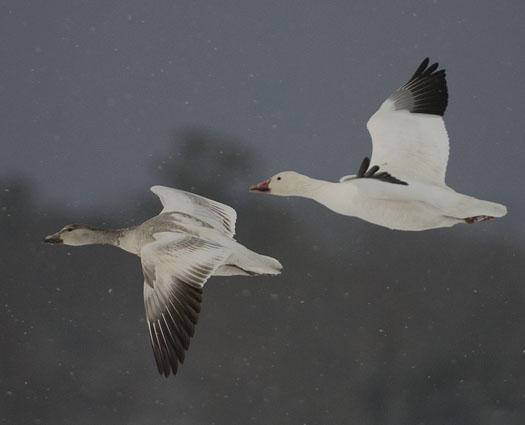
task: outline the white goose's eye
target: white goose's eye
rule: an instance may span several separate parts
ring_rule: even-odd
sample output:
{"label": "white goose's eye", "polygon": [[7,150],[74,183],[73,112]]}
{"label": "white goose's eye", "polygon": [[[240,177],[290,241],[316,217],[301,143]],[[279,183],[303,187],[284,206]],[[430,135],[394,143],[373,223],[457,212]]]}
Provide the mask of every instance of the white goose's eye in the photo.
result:
{"label": "white goose's eye", "polygon": [[278,178],[277,176],[277,180],[281,180],[281,179],[280,175]]}

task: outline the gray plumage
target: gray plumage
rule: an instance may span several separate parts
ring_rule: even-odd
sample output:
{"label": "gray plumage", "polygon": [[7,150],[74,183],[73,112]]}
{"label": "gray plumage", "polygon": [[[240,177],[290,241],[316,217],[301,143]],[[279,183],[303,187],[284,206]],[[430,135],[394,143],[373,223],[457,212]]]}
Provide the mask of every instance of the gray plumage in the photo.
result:
{"label": "gray plumage", "polygon": [[55,234],[46,237],[45,242],[71,245],[108,244],[116,246],[141,258],[144,278],[144,300],[146,316],[151,343],[159,373],[168,376],[177,372],[179,364],[183,363],[198,320],[204,283],[213,275],[228,276],[239,275],[279,274],[283,267],[276,259],[255,253],[234,240],[236,213],[231,207],[188,192],[156,185],[150,189],[159,196],[164,208],[160,214],[135,227],[115,230],[99,229],[81,225],[68,225]]}

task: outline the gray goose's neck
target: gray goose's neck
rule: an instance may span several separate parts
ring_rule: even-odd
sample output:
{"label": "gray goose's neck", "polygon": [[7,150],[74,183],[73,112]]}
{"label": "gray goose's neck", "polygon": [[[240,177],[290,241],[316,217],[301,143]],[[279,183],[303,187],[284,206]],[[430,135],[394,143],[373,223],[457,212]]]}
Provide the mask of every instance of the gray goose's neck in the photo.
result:
{"label": "gray goose's neck", "polygon": [[92,245],[93,244],[110,245],[119,246],[121,237],[124,235],[126,229],[92,229],[90,237]]}

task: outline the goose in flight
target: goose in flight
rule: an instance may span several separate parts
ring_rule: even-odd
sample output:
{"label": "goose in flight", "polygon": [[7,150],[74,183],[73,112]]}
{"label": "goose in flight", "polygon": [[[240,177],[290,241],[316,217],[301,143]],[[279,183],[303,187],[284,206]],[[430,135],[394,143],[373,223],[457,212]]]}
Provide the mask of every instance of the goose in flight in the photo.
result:
{"label": "goose in flight", "polygon": [[357,174],[342,177],[338,183],[315,179],[290,171],[279,173],[270,178],[250,187],[251,191],[283,196],[298,196],[312,199],[340,214],[357,217],[372,223],[392,229],[411,231],[418,231],[443,227],[450,227],[458,223],[474,223],[504,216],[507,212],[505,205],[481,200],[458,193],[446,185],[445,176],[449,153],[449,141],[443,118],[448,102],[448,94],[444,68],[438,71],[438,63],[430,65],[427,57],[420,65],[407,83],[392,93],[369,120],[367,126],[373,142],[372,159],[364,158]]}
{"label": "goose in flight", "polygon": [[77,246],[93,244],[104,244],[113,245],[140,257],[144,278],[144,305],[151,343],[159,373],[168,376],[177,372],[178,365],[183,363],[198,318],[204,285],[211,276],[256,275],[275,275],[281,272],[282,266],[276,259],[255,253],[234,240],[236,216],[236,211],[231,207],[189,192],[161,186],[154,186],[150,189],[160,198],[163,208],[160,214],[135,227],[115,230],[106,230],[75,224],[66,226],[58,232],[45,238],[47,243]]}

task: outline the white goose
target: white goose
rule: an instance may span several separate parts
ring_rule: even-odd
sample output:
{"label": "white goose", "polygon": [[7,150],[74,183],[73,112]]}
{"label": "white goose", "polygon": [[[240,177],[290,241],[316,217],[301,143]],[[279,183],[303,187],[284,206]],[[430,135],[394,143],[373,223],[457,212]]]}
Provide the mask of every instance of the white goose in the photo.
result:
{"label": "white goose", "polygon": [[458,223],[473,223],[504,216],[508,210],[503,205],[478,199],[458,193],[446,185],[445,178],[449,152],[449,141],[443,118],[448,101],[448,95],[444,69],[437,71],[438,63],[429,66],[429,59],[426,57],[408,82],[389,97],[369,120],[367,124],[373,143],[372,159],[365,158],[357,174],[342,177],[338,183],[314,179],[295,172],[282,172],[256,185],[250,186],[251,191],[283,196],[298,196],[312,199],[343,215],[354,216],[375,224],[398,230],[416,231],[452,226]]}
{"label": "white goose", "polygon": [[188,192],[161,186],[155,186],[150,189],[160,198],[163,208],[160,214],[135,227],[116,230],[97,229],[82,225],[68,225],[58,232],[45,238],[46,243],[72,245],[107,244],[116,246],[141,258],[144,277],[144,301],[151,342],[159,373],[169,376],[171,371],[175,375],[179,363],[183,363],[199,314],[203,287],[210,276],[255,275],[264,274],[274,275],[281,273],[282,267],[278,260],[255,253],[234,240],[236,216],[235,210],[228,206]]}

